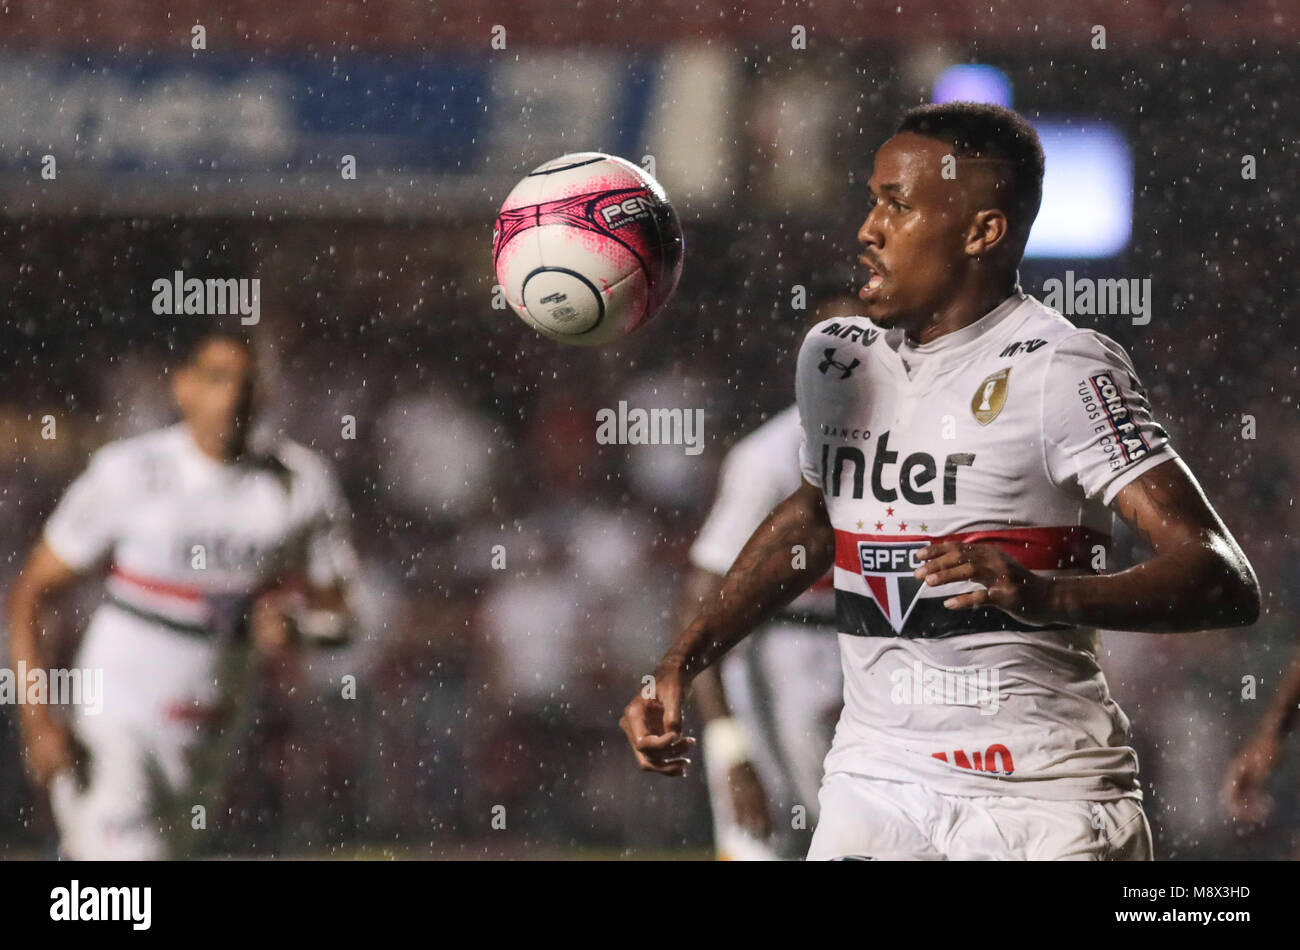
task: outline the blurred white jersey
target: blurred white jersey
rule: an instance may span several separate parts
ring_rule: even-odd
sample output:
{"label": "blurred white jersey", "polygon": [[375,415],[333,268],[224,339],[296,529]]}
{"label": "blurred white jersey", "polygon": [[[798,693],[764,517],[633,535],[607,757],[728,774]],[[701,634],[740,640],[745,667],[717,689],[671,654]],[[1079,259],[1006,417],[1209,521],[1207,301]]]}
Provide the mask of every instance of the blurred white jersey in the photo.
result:
{"label": "blurred white jersey", "polygon": [[[773,509],[800,486],[799,455],[802,433],[797,406],[790,406],[735,443],[722,463],[715,502],[690,551],[690,560],[694,566],[722,576],[726,573],[752,534]],[[835,602],[832,578],[826,575],[779,613],[783,619],[806,618],[814,622],[834,623]]]}
{"label": "blurred white jersey", "polygon": [[912,345],[899,330],[883,331],[863,316],[824,322],[810,330],[800,351],[796,390],[804,430],[801,463],[804,478],[822,488],[836,538],[835,584],[845,683],[845,707],[825,768],[835,771],[921,784],[939,793],[974,796],[1017,795],[1057,800],[1141,798],[1127,718],[1111,698],[1097,661],[1096,630],[1020,623],[996,608],[948,610],[943,599],[981,586],[966,581],[930,588],[913,578],[915,550],[936,541],[993,543],[1033,571],[1103,570],[1113,516],[1106,507],[1121,488],[1146,470],[1176,457],[1162,428],[1152,420],[1146,397],[1126,353],[1106,336],[1077,327],[1030,296],[1017,292],[976,322],[924,345]]}
{"label": "blurred white jersey", "polygon": [[[808,834],[817,816],[817,795],[834,720],[842,701],[838,638],[834,635],[835,599],[829,574],[729,652],[721,664],[721,675],[731,710],[747,734],[753,764],[767,793],[775,834],[765,843],[746,834],[734,821],[727,776],[708,766],[709,750],[704,748],[719,856],[739,860],[801,857],[808,847]],[[801,434],[797,407],[791,406],[736,443],[723,461],[716,500],[689,555],[694,566],[720,575],[725,574],[746,542],[772,509],[800,486],[799,449]],[[804,829],[791,828],[791,810],[798,805],[811,820]]]}
{"label": "blurred white jersey", "polygon": [[218,666],[223,645],[241,634],[249,605],[261,591],[279,584],[310,583],[323,587],[352,575],[355,557],[347,537],[345,503],[324,460],[302,447],[288,442],[225,465],[201,453],[182,424],[103,446],[68,490],[47,522],[43,539],[57,557],[79,571],[109,559],[106,599],[90,619],[76,659],[77,667],[103,670],[103,700],[100,712],[73,707],[74,729],[91,754],[89,787],[74,814],[65,789],[55,800],[66,852],[75,857],[161,857],[160,843],[149,822],[149,783],[154,775],[177,787],[188,778],[186,750],[201,737],[219,697]]}
{"label": "blurred white jersey", "polygon": [[[113,715],[151,700],[155,689],[140,692],[141,664],[147,664],[131,634],[139,623],[113,624],[124,615],[203,645],[196,654],[208,658],[217,642],[235,634],[253,597],[268,587],[297,580],[323,587],[352,573],[355,558],[347,538],[345,502],[325,462],[306,448],[286,442],[267,452],[251,452],[239,461],[224,465],[200,452],[185,426],[180,424],[103,446],[93,457],[86,471],[74,481],[47,522],[43,538],[57,556],[74,569],[85,569],[106,557],[110,559],[106,604],[95,613],[82,646],[82,660],[106,665],[105,711]],[[189,692],[191,687],[179,689],[190,671],[175,670],[170,685],[158,684],[162,692]]]}

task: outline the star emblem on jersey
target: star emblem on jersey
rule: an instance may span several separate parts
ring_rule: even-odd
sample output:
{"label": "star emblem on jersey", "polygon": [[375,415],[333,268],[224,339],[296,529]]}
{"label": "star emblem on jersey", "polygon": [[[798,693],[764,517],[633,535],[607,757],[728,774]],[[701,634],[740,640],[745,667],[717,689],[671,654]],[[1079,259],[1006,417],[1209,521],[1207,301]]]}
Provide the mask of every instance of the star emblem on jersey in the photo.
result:
{"label": "star emblem on jersey", "polygon": [[847,363],[833,359],[837,348],[825,348],[824,353],[824,358],[818,367],[821,373],[826,374],[832,367],[840,372],[839,379],[846,379],[861,362],[858,358],[854,358],[851,363]]}
{"label": "star emblem on jersey", "polygon": [[988,424],[996,418],[1002,410],[1006,402],[1009,376],[1012,367],[1007,367],[987,377],[980,383],[971,400],[971,410],[976,421],[982,426]]}
{"label": "star emblem on jersey", "polygon": [[864,540],[858,542],[858,554],[861,573],[877,605],[896,634],[900,633],[917,601],[923,582],[912,575],[919,563],[914,560],[914,552],[927,545],[929,541],[885,542]]}

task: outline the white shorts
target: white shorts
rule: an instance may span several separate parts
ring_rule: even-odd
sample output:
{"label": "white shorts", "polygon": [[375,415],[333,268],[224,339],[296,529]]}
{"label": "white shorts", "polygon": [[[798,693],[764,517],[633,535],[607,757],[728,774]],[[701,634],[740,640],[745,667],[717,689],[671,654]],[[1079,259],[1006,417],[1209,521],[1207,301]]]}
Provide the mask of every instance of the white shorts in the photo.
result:
{"label": "white shorts", "polygon": [[[190,752],[209,736],[203,718],[216,702],[215,649],[209,641],[170,630],[106,604],[92,617],[78,654],[77,667],[103,671],[102,708],[73,707],[70,726],[88,759],[84,789],[70,771],[57,777],[51,788],[51,802],[63,856],[77,860],[150,860],[168,857],[168,839],[158,812],[162,796],[175,795],[192,783]],[[190,802],[179,817],[188,819]]]}
{"label": "white shorts", "polygon": [[185,755],[189,744],[146,735],[130,725],[87,718],[77,722],[76,736],[89,756],[87,787],[79,788],[71,770],[59,774],[51,785],[51,805],[59,832],[61,856],[74,860],[159,860],[169,857],[168,841],[158,813],[160,796],[181,790],[190,777]]}
{"label": "white shorts", "polygon": [[807,860],[860,859],[907,860],[1152,860],[1151,833],[1140,801],[1132,798],[1104,801],[1054,801],[1014,796],[966,797],[937,793],[921,785],[837,772],[826,774],[820,790],[820,815]]}

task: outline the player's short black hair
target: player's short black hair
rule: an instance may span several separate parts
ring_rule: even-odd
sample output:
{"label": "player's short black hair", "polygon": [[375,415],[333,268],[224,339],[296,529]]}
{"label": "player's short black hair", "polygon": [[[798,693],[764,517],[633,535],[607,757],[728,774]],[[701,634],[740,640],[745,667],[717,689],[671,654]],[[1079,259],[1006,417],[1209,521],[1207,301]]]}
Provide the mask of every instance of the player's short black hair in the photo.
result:
{"label": "player's short black hair", "polygon": [[918,106],[905,113],[894,134],[909,132],[949,143],[956,157],[993,159],[1005,163],[1006,171],[1003,176],[1011,206],[1005,209],[1010,227],[1022,248],[1041,205],[1045,161],[1042,146],[1036,131],[1028,120],[1013,110],[997,105],[969,102],[950,102]]}
{"label": "player's short black hair", "polygon": [[232,326],[212,323],[202,323],[192,327],[178,328],[168,341],[169,348],[173,362],[178,367],[189,366],[193,364],[201,350],[211,342],[228,342],[242,347],[251,353],[254,349],[253,338],[241,328]]}

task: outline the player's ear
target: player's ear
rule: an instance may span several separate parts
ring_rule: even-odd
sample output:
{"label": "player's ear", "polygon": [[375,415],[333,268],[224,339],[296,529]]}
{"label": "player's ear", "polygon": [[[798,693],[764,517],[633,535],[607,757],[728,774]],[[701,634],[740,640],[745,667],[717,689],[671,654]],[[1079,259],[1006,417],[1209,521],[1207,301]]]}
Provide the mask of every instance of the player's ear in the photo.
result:
{"label": "player's ear", "polygon": [[967,233],[965,251],[969,256],[984,256],[1006,242],[1009,229],[1009,223],[1004,212],[995,208],[976,210]]}

